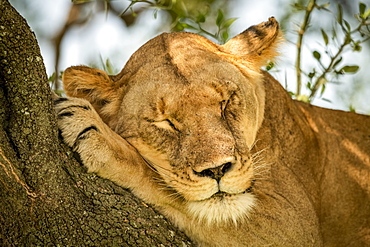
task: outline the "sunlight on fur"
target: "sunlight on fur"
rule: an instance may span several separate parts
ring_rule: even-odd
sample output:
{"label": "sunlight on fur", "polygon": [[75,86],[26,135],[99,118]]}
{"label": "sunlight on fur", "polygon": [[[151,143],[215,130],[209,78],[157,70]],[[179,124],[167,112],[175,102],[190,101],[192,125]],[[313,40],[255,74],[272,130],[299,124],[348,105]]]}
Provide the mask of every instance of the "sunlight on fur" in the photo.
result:
{"label": "sunlight on fur", "polygon": [[222,224],[226,222],[230,222],[236,225],[247,218],[249,214],[255,205],[256,201],[255,196],[249,193],[243,193],[245,194],[229,195],[222,197],[213,197],[209,199],[202,201],[198,201],[188,202],[187,207],[190,214],[196,219],[201,222],[204,222],[209,225],[214,224]]}

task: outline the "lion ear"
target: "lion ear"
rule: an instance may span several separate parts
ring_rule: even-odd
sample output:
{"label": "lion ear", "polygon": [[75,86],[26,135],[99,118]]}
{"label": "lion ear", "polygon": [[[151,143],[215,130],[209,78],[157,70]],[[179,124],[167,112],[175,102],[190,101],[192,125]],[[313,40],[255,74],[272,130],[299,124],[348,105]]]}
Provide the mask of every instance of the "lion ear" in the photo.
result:
{"label": "lion ear", "polygon": [[264,22],[254,26],[249,27],[249,28],[240,34],[231,39],[226,43],[222,46],[225,52],[242,58],[244,60],[250,61],[251,63],[256,65],[258,68],[266,64],[266,62],[275,58],[278,54],[277,48],[279,44],[282,40],[282,35],[279,29],[279,25],[275,18],[271,17],[267,22]]}
{"label": "lion ear", "polygon": [[103,106],[117,99],[118,95],[116,94],[118,93],[114,86],[115,83],[111,79],[104,71],[98,69],[94,69],[86,66],[73,66],[66,69],[63,74],[63,79],[62,77],[65,92],[67,96],[74,97],[83,98],[89,101],[93,105],[95,109],[99,112]]}

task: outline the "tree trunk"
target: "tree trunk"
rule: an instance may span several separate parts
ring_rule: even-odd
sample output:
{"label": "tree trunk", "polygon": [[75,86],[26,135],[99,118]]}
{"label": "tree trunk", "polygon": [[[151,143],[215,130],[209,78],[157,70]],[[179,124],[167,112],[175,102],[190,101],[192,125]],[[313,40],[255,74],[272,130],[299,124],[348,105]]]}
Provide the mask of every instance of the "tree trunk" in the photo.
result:
{"label": "tree trunk", "polygon": [[51,245],[74,246],[192,246],[190,241],[157,212],[127,191],[107,180],[102,179],[92,174],[87,174],[85,169],[76,160],[72,152],[59,139],[50,91],[42,58],[34,35],[25,21],[6,0],[0,0],[0,199],[0,246],[47,246]]}

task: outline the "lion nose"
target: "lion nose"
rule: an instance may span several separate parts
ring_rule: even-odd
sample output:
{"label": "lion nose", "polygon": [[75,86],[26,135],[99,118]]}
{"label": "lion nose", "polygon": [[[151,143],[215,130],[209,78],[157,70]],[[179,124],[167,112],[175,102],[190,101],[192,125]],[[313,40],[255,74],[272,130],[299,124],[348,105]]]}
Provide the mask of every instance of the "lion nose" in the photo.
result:
{"label": "lion nose", "polygon": [[230,171],[233,165],[233,162],[227,162],[219,166],[202,170],[203,171],[199,172],[194,171],[195,174],[202,177],[208,177],[214,179],[219,182],[222,177],[229,171]]}

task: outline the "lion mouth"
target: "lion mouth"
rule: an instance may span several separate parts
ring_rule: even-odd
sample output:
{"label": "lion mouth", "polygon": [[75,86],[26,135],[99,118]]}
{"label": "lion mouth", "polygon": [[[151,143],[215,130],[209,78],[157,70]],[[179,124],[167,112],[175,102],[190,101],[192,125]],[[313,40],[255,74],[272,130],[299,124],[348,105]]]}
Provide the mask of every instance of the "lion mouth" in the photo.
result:
{"label": "lion mouth", "polygon": [[248,219],[249,215],[255,206],[256,202],[255,195],[252,193],[248,193],[253,189],[250,187],[241,193],[233,194],[220,191],[216,193],[208,199],[200,201],[189,201],[187,204],[187,209],[189,214],[195,219],[206,224],[211,225],[213,224],[232,223],[236,225],[244,220]]}
{"label": "lion mouth", "polygon": [[210,198],[223,198],[227,196],[230,196],[231,194],[225,192],[219,191],[218,192],[211,196]]}
{"label": "lion mouth", "polygon": [[228,193],[223,191],[219,191],[212,195],[209,199],[212,198],[220,198],[220,199],[231,196],[236,195],[250,193],[252,193],[254,187],[255,181],[256,180],[252,180],[251,183],[250,187],[249,187],[243,192],[235,194]]}
{"label": "lion mouth", "polygon": [[250,188],[249,186],[243,193],[252,193],[255,183],[255,182],[254,178],[251,182]]}

